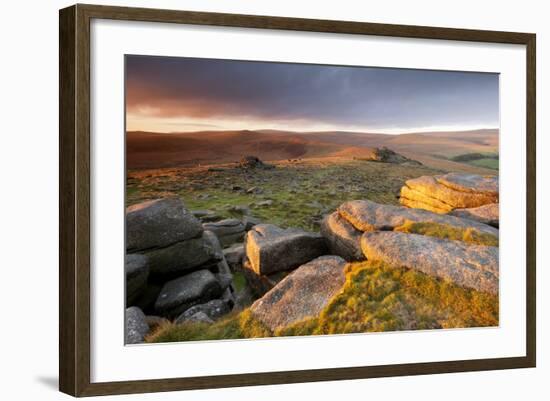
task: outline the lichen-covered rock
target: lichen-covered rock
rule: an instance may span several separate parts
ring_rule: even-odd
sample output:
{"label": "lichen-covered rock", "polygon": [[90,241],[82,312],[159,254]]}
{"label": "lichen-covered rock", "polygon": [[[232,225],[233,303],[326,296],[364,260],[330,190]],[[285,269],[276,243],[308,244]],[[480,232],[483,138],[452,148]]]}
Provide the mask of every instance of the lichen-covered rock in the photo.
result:
{"label": "lichen-covered rock", "polygon": [[347,264],[345,260],[337,256],[322,256],[301,266],[291,273],[261,298],[254,302],[250,309],[253,316],[273,331],[309,317],[317,316],[334,296],[342,289],[345,283],[345,268]]}
{"label": "lichen-covered rock", "polygon": [[372,158],[373,161],[376,161],[388,163],[402,164],[413,165],[421,165],[421,163],[415,160],[410,159],[384,146],[380,148],[374,148]]}
{"label": "lichen-covered rock", "polygon": [[215,299],[203,304],[199,304],[191,307],[181,314],[175,321],[175,323],[181,323],[188,320],[197,313],[201,312],[208,316],[212,321],[216,320],[230,312],[230,308],[225,301],[219,299]]}
{"label": "lichen-covered rock", "polygon": [[364,233],[361,240],[362,249],[368,260],[380,261],[397,268],[403,267],[419,271],[431,276],[450,281],[460,286],[494,294],[498,294],[499,280],[498,247],[478,245],[470,245],[460,241],[447,240],[421,235],[396,232],[380,231]]}
{"label": "lichen-covered rock", "polygon": [[453,210],[450,214],[459,217],[473,220],[499,228],[499,203],[494,203],[492,204],[484,205],[476,208],[458,209]]}
{"label": "lichen-covered rock", "polygon": [[223,247],[226,247],[236,242],[242,241],[245,234],[245,227],[244,223],[240,220],[236,219],[226,219],[216,222],[204,223],[203,226],[204,230],[212,231],[217,237]]}
{"label": "lichen-covered rock", "polygon": [[199,267],[210,261],[218,260],[223,255],[219,255],[211,242],[207,232],[203,232],[202,236],[175,243],[167,247],[154,249],[144,253],[148,257],[151,276],[160,277],[173,277],[179,275],[185,274],[186,271],[190,271]]}
{"label": "lichen-covered rock", "polygon": [[412,189],[405,185],[401,188],[400,195],[400,203],[405,206],[411,208],[422,209],[441,214],[447,213],[453,210],[453,206],[430,196],[416,189]]}
{"label": "lichen-covered rock", "polygon": [[199,236],[203,230],[200,221],[184,207],[183,202],[178,198],[165,198],[145,202],[130,206],[126,210],[126,246],[128,251],[144,250],[152,248],[163,247],[182,241]]}
{"label": "lichen-covered rock", "polygon": [[203,323],[210,324],[214,322],[211,318],[209,318],[207,314],[201,311],[199,311],[194,314],[183,321],[178,322],[182,323],[186,321],[188,322]]}
{"label": "lichen-covered rock", "polygon": [[260,297],[270,290],[275,286],[283,279],[288,275],[288,271],[280,271],[265,275],[259,274],[253,269],[249,261],[245,258],[241,270],[252,292],[256,297]]}
{"label": "lichen-covered rock", "polygon": [[456,173],[449,173],[437,178],[438,182],[448,187],[458,191],[479,194],[484,194],[498,198],[499,190],[499,180],[497,175],[483,176],[474,174]]}
{"label": "lichen-covered rock", "polygon": [[239,167],[243,168],[244,169],[256,169],[254,168],[263,169],[271,169],[275,167],[272,165],[267,164],[261,161],[257,156],[249,155],[242,158],[239,163]]}
{"label": "lichen-covered rock", "polygon": [[289,270],[299,266],[313,259],[326,253],[327,249],[324,238],[320,234],[308,232],[300,229],[283,229],[274,225],[268,224],[259,224],[254,227],[247,233],[245,249],[247,257],[253,270],[258,274],[265,275],[280,271]]}
{"label": "lichen-covered rock", "polygon": [[146,318],[143,312],[138,307],[132,306],[134,307],[127,308],[125,312],[126,325],[125,328],[125,344],[133,344],[142,343],[145,337],[149,331],[149,327],[146,321]]}
{"label": "lichen-covered rock", "polygon": [[155,309],[160,315],[170,317],[175,317],[182,313],[189,308],[197,304],[206,302],[219,297],[222,293],[222,288],[213,273],[208,270],[198,270],[164,284],[155,304]]}
{"label": "lichen-covered rock", "polygon": [[203,237],[207,243],[209,248],[210,248],[210,252],[215,260],[222,260],[224,256],[223,249],[218,237],[214,232],[205,229]]}
{"label": "lichen-covered rock", "polygon": [[459,229],[470,229],[479,234],[490,234],[498,239],[499,231],[495,228],[490,226],[476,221],[462,219],[458,217],[449,215],[443,215],[419,209],[412,209],[404,207],[389,205],[385,205],[366,200],[356,200],[343,203],[338,209],[339,214],[357,229],[364,232],[384,230],[382,231],[393,230],[407,223],[428,223],[444,225]]}
{"label": "lichen-covered rock", "polygon": [[132,304],[144,290],[146,286],[149,273],[148,261],[145,256],[137,254],[127,254],[125,258],[126,295],[127,306],[132,305]]}
{"label": "lichen-covered rock", "polygon": [[223,250],[223,253],[228,264],[232,271],[240,269],[242,265],[245,252],[243,244],[235,244]]}
{"label": "lichen-covered rock", "polygon": [[365,259],[361,249],[360,242],[362,232],[358,230],[341,216],[338,212],[333,212],[332,214],[325,216],[321,223],[320,231],[326,240],[329,250],[331,254],[340,256],[348,261],[357,261]]}
{"label": "lichen-covered rock", "polygon": [[446,213],[457,208],[473,208],[493,203],[498,203],[499,197],[498,176],[483,176],[471,174],[448,173],[448,174],[436,176],[424,176],[406,181],[405,186],[402,187],[400,201],[404,205],[410,207],[420,207],[438,213]]}

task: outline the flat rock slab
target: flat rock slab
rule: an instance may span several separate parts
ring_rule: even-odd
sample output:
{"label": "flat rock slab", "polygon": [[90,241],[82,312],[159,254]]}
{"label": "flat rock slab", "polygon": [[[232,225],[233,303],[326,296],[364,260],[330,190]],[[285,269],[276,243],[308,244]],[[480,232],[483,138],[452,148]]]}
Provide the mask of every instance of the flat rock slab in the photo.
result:
{"label": "flat rock slab", "polygon": [[218,319],[224,315],[230,312],[230,308],[227,303],[220,299],[216,299],[203,304],[199,304],[191,307],[181,314],[175,321],[176,325],[177,324],[190,320],[192,316],[200,312],[204,313],[210,319],[213,321]]}
{"label": "flat rock slab", "polygon": [[465,218],[473,220],[496,227],[499,227],[499,203],[490,204],[481,206],[476,208],[458,209],[453,210],[450,214],[461,218]]}
{"label": "flat rock slab", "polygon": [[333,213],[324,217],[321,223],[320,230],[322,235],[325,237],[330,253],[341,257],[348,261],[357,261],[365,259],[361,249],[360,242],[362,232],[358,230],[350,223],[346,220],[337,212],[333,212]]}
{"label": "flat rock slab", "polygon": [[149,326],[146,320],[146,316],[141,310],[140,308],[133,306],[134,307],[127,308],[125,312],[126,325],[125,330],[126,330],[125,339],[125,344],[135,344],[144,342],[144,337],[148,334],[149,330]]}
{"label": "flat rock slab", "polygon": [[164,247],[182,241],[199,236],[203,230],[200,221],[184,207],[183,202],[178,198],[167,198],[163,199],[153,200],[130,206],[126,210],[126,246],[129,251],[145,250],[160,247]]}
{"label": "flat rock slab", "polygon": [[193,238],[173,244],[167,247],[154,249],[144,253],[148,257],[151,276],[168,278],[184,274],[209,262],[219,259],[224,256],[218,254],[209,237],[206,231],[199,238]]}
{"label": "flat rock slab", "polygon": [[436,213],[444,214],[453,210],[454,206],[450,205],[425,193],[415,189],[411,189],[406,185],[401,188],[400,195],[400,203],[404,206],[411,208],[415,208],[427,210]]}
{"label": "flat rock slab", "polygon": [[250,309],[254,317],[256,318],[273,331],[309,317],[316,317],[335,295],[340,292],[345,283],[345,268],[347,264],[345,260],[337,256],[322,256],[299,267],[285,278],[261,298],[253,303]]}
{"label": "flat rock slab", "polygon": [[438,182],[448,187],[462,192],[481,193],[498,197],[499,193],[499,180],[497,175],[483,176],[475,174],[453,173],[450,173],[437,177]]}
{"label": "flat rock slab", "polygon": [[403,267],[416,270],[431,276],[451,281],[459,286],[498,295],[499,279],[499,256],[498,247],[475,245],[468,245],[460,241],[453,241],[420,235],[397,232],[368,232],[363,234],[361,241],[362,249],[368,260],[382,261],[396,268]]}
{"label": "flat rock slab", "polygon": [[252,269],[258,274],[264,275],[295,268],[313,259],[326,253],[327,247],[324,239],[320,234],[308,232],[300,229],[283,229],[274,225],[268,224],[260,224],[253,227],[247,234],[245,244],[246,256],[250,262]]}
{"label": "flat rock slab", "polygon": [[155,304],[156,311],[163,316],[175,317],[182,313],[189,308],[197,304],[206,302],[219,297],[222,293],[222,289],[220,284],[212,272],[208,270],[198,270],[177,279],[165,283],[159,295]]}
{"label": "flat rock slab", "polygon": [[245,233],[245,224],[241,220],[235,219],[225,219],[217,222],[205,223],[203,225],[203,229],[213,232],[217,237],[224,248],[236,242],[242,241]]}
{"label": "flat rock slab", "polygon": [[228,264],[232,271],[238,270],[242,265],[243,259],[245,254],[244,245],[242,244],[235,244],[223,250],[223,253]]}
{"label": "flat rock slab", "polygon": [[429,210],[440,213],[444,213],[457,208],[470,208],[492,203],[498,203],[499,196],[498,187],[498,176],[483,176],[471,174],[467,174],[449,173],[444,175],[436,176],[424,176],[409,180],[407,180],[401,191],[401,203],[410,207],[424,207]]}
{"label": "flat rock slab", "polygon": [[134,300],[145,290],[149,273],[148,258],[139,254],[127,254],[125,258],[126,295],[127,305],[131,305]]}
{"label": "flat rock slab", "polygon": [[471,228],[479,233],[492,235],[498,238],[500,232],[495,228],[490,226],[476,221],[468,220],[454,216],[437,214],[426,210],[416,209],[390,205],[384,205],[366,200],[356,200],[343,203],[338,209],[339,214],[357,229],[364,232],[375,231],[385,231],[392,230],[408,222],[415,223],[431,223],[445,225],[460,229],[466,229]]}

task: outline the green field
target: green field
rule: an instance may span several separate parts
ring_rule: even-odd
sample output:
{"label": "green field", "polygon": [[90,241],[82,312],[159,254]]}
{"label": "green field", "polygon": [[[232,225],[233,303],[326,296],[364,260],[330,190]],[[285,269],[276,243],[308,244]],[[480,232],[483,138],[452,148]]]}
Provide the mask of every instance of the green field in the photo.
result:
{"label": "green field", "polygon": [[465,153],[450,158],[450,160],[471,165],[479,167],[487,168],[495,170],[499,169],[499,153]]}
{"label": "green field", "polygon": [[127,206],[147,200],[169,196],[180,196],[189,210],[210,210],[222,218],[237,217],[248,214],[258,218],[262,221],[286,227],[298,227],[308,230],[318,231],[318,224],[323,215],[332,211],[343,202],[355,199],[366,199],[385,204],[398,204],[398,197],[400,189],[406,180],[424,175],[436,175],[439,171],[423,166],[410,166],[353,160],[341,161],[303,161],[298,163],[278,162],[275,169],[264,169],[244,170],[237,168],[188,168],[130,173],[127,181],[126,200]]}

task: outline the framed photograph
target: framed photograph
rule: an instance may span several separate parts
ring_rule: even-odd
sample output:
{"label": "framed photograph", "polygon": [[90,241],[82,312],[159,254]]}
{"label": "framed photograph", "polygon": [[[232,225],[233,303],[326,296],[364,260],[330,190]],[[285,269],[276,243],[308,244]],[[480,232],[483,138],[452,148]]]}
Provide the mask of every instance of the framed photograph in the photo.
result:
{"label": "framed photograph", "polygon": [[133,393],[534,367],[536,362],[535,255],[535,34],[86,5],[75,5],[60,11],[60,391],[76,396]]}

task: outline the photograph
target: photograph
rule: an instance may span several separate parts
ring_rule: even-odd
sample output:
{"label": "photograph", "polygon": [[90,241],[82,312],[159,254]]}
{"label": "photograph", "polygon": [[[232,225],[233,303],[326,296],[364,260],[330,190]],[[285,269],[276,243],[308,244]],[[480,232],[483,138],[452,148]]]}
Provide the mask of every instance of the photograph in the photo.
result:
{"label": "photograph", "polygon": [[125,344],[252,339],[274,337],[340,335],[425,330],[499,328],[499,154],[500,102],[499,73],[398,68],[378,66],[312,64],[125,54],[125,205],[125,308]]}

